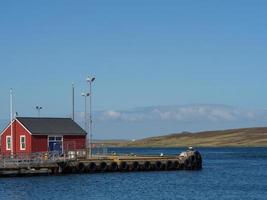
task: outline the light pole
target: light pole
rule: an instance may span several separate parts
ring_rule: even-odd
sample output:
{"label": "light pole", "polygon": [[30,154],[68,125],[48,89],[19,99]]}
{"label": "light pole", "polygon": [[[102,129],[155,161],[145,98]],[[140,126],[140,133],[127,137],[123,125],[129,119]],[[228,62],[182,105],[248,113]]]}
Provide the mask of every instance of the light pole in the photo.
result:
{"label": "light pole", "polygon": [[38,112],[38,117],[40,117],[40,112],[42,108],[41,106],[36,106],[37,114]]}
{"label": "light pole", "polygon": [[91,95],[88,93],[81,93],[81,96],[83,96],[85,100],[84,105],[85,106],[84,109],[85,109],[84,112],[84,129],[87,133],[88,132],[87,123],[87,97]]}
{"label": "light pole", "polygon": [[95,80],[95,77],[90,77],[88,76],[86,80],[88,82],[89,86],[89,91],[90,95],[89,100],[90,98],[89,111],[89,126],[90,124],[89,129],[89,153],[91,158],[92,156],[92,135],[93,137],[92,128],[92,84]]}

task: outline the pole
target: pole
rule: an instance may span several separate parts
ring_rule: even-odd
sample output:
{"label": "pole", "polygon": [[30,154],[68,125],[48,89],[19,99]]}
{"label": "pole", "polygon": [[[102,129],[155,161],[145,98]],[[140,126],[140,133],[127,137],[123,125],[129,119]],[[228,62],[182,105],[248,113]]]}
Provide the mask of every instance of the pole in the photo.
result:
{"label": "pole", "polygon": [[85,109],[84,116],[85,114],[84,118],[85,122],[84,127],[86,132],[88,132],[87,123],[87,98],[86,93],[84,97],[85,99]]}
{"label": "pole", "polygon": [[75,90],[74,87],[74,83],[72,83],[72,118],[73,122],[75,119],[75,115],[74,117],[75,113],[74,114],[75,110],[74,112],[75,107],[74,109],[75,104],[74,100],[75,102],[74,95]]}
{"label": "pole", "polygon": [[89,154],[91,158],[92,156],[92,138],[93,134],[91,133],[93,133],[92,128],[93,130],[92,124],[93,120],[92,122],[92,84],[95,79],[95,77],[91,77],[90,79],[89,75],[86,80],[89,84],[89,92],[90,96],[89,99],[90,97],[89,112],[89,134],[88,132],[89,136]]}
{"label": "pole", "polygon": [[13,158],[13,152],[14,154],[13,149],[13,123],[12,125],[13,119],[13,91],[11,87],[10,92],[10,116],[11,132],[11,139],[10,143],[11,147],[11,155]]}
{"label": "pole", "polygon": [[89,97],[90,99],[89,115],[89,119],[90,117],[89,121],[90,119],[89,124],[90,124],[89,131],[90,129],[89,134],[90,134],[89,137],[89,143],[90,141],[89,147],[90,151],[89,149],[90,153],[89,151],[91,158],[92,156],[92,81],[89,82],[90,86],[90,93],[89,91],[90,95]]}
{"label": "pole", "polygon": [[37,115],[40,119],[40,117],[41,112],[40,114],[42,107],[38,106],[37,107],[36,105]]}

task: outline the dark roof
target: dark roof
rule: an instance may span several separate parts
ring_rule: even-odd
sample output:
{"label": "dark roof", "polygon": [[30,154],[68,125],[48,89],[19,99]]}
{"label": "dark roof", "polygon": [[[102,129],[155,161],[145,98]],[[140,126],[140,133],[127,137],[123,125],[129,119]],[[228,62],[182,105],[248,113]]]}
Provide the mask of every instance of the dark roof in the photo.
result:
{"label": "dark roof", "polygon": [[23,124],[32,134],[37,135],[86,135],[86,132],[75,122],[72,119],[68,118],[43,118],[23,117],[17,117],[17,120]]}

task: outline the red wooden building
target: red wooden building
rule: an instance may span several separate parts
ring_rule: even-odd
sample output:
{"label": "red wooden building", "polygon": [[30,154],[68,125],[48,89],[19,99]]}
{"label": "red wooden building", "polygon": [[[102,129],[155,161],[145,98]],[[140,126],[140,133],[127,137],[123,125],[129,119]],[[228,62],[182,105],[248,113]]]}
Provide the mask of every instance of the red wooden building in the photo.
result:
{"label": "red wooden building", "polygon": [[86,132],[76,123],[72,119],[68,118],[38,118],[22,117],[18,117],[12,122],[13,134],[13,143],[11,137],[11,126],[10,124],[5,128],[1,134],[1,154],[10,154],[13,148],[13,154],[28,153],[38,152],[55,151],[62,152],[70,150],[82,149],[85,148],[86,142]]}

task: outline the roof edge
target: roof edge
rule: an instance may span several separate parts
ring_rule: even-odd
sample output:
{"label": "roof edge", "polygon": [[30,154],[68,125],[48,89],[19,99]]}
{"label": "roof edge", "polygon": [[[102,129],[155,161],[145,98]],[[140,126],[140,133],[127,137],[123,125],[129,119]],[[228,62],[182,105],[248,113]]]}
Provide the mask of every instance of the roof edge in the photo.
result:
{"label": "roof edge", "polygon": [[68,117],[16,117],[17,119],[21,118],[22,119],[71,119],[72,121],[72,118]]}

